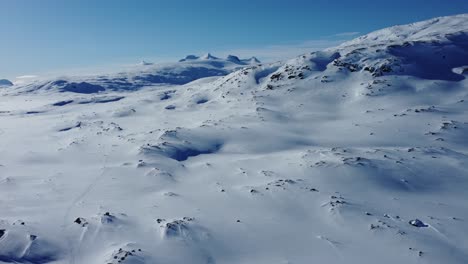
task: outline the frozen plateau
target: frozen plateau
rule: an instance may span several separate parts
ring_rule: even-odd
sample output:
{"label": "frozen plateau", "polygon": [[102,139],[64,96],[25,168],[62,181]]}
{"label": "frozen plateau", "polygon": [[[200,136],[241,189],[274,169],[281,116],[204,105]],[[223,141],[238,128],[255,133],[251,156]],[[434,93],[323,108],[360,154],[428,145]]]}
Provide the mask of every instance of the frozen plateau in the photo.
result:
{"label": "frozen plateau", "polygon": [[463,14],[383,29],[331,48],[275,63],[262,63],[256,59],[222,58],[190,55],[176,63],[156,64],[145,62],[119,73],[42,79],[19,84],[3,80],[0,84],[0,263],[45,264],[216,264],[300,264],[304,263],[387,264],[468,264],[468,70],[468,14]]}

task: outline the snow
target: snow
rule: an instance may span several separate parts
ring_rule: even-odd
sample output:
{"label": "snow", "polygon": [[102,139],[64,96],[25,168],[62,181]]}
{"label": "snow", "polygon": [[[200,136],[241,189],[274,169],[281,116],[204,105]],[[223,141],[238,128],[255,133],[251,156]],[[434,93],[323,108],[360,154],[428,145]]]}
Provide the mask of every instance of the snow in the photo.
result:
{"label": "snow", "polygon": [[20,84],[9,94],[21,94],[48,91],[54,93],[58,91],[63,92],[71,92],[85,94],[91,94],[103,92],[108,90],[117,91],[129,91],[138,90],[157,85],[183,85],[202,78],[225,76],[230,73],[251,64],[257,64],[258,60],[246,59],[236,61],[231,59],[221,59],[214,57],[210,53],[200,58],[193,55],[189,55],[185,58],[175,63],[155,64],[144,61],[134,67],[118,73],[92,76],[64,76],[60,78],[40,80]]}
{"label": "snow", "polygon": [[0,87],[5,86],[12,86],[13,84],[12,82],[6,79],[0,79]]}
{"label": "snow", "polygon": [[228,55],[228,58],[227,56],[226,60],[236,63],[240,64],[241,62],[241,60],[239,59],[240,58],[234,55]]}
{"label": "snow", "polygon": [[413,42],[417,41],[434,42],[446,41],[455,36],[467,32],[468,24],[468,14],[454,15],[456,16],[441,17],[428,20],[407,25],[401,25],[383,29],[360,37],[342,44],[341,47],[345,47],[361,45],[366,46],[380,44],[384,44],[389,45],[395,43]]}
{"label": "snow", "polygon": [[188,57],[186,61],[169,64],[140,65],[118,74],[64,77],[14,86],[0,91],[0,212],[0,263],[390,263],[468,263],[468,193],[468,95],[466,73],[468,58],[468,15],[459,15],[386,29],[324,51],[305,54],[287,61],[268,64],[240,64],[231,59]]}
{"label": "snow", "polygon": [[199,59],[199,57],[195,55],[188,55],[183,59],[179,60],[179,62],[182,62],[190,60],[195,60]]}
{"label": "snow", "polygon": [[214,56],[209,53],[206,54],[201,57],[201,59],[206,60],[217,60],[218,58]]}

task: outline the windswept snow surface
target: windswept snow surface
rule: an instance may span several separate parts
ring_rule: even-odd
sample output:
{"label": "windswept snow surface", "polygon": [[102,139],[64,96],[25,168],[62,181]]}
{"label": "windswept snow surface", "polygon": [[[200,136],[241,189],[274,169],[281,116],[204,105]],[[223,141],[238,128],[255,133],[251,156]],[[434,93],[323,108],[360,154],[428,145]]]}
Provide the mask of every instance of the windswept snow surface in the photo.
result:
{"label": "windswept snow surface", "polygon": [[[0,263],[201,263],[263,264],[282,263],[468,263],[468,53],[468,15],[458,15],[378,31],[331,49],[304,55],[282,63],[243,66],[234,72],[236,58],[189,57],[166,72],[157,65],[142,65],[151,69],[107,77],[112,84],[100,78],[77,77],[72,80],[54,80],[3,90],[0,99]],[[227,76],[198,79],[206,75],[187,78],[187,73],[199,65]],[[149,75],[185,80],[178,83],[150,85]],[[232,70],[214,65],[233,65]]]}

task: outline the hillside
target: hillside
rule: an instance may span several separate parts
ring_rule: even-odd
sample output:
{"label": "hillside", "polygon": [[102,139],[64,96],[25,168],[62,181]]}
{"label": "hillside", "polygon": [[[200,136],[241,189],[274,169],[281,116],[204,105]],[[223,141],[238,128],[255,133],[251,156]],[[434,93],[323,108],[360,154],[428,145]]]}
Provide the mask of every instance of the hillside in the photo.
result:
{"label": "hillside", "polygon": [[468,15],[458,15],[384,29],[322,51],[305,54],[284,62],[260,64],[255,59],[243,60],[233,56],[223,60],[212,56],[189,56],[177,63],[165,65],[140,65],[134,70],[113,75],[66,77],[0,90],[0,154],[0,263],[198,263],[202,264],[227,263],[263,264],[278,263],[434,263],[468,263],[468,137]]}

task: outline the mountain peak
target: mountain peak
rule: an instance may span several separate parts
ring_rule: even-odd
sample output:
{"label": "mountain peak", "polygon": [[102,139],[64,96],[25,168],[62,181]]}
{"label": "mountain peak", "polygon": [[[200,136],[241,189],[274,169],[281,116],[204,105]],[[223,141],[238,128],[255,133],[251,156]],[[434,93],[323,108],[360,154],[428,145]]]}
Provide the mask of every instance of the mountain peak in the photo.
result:
{"label": "mountain peak", "polygon": [[234,55],[228,55],[226,59],[228,61],[230,61],[235,63],[239,63],[242,61],[239,59],[240,58]]}
{"label": "mountain peak", "polygon": [[256,63],[261,63],[260,59],[259,61],[255,56],[252,56],[249,60],[249,61],[251,64]]}
{"label": "mountain peak", "polygon": [[183,59],[179,60],[179,62],[189,61],[191,60],[195,60],[199,59],[199,57],[195,55],[188,55]]}
{"label": "mountain peak", "polygon": [[214,56],[209,53],[205,54],[203,57],[202,55],[202,59],[208,60],[213,59],[218,59],[218,58]]}
{"label": "mountain peak", "polygon": [[212,55],[211,53],[208,53],[202,56],[190,55],[189,55],[184,58],[178,61],[181,62],[193,61],[202,60],[221,60],[234,63],[235,64],[243,65],[250,64],[259,64],[260,62],[256,57],[252,57],[247,59],[242,59],[235,55],[228,55],[225,59],[221,59]]}
{"label": "mountain peak", "polygon": [[0,79],[0,86],[13,86],[13,83],[10,81],[6,79]]}

